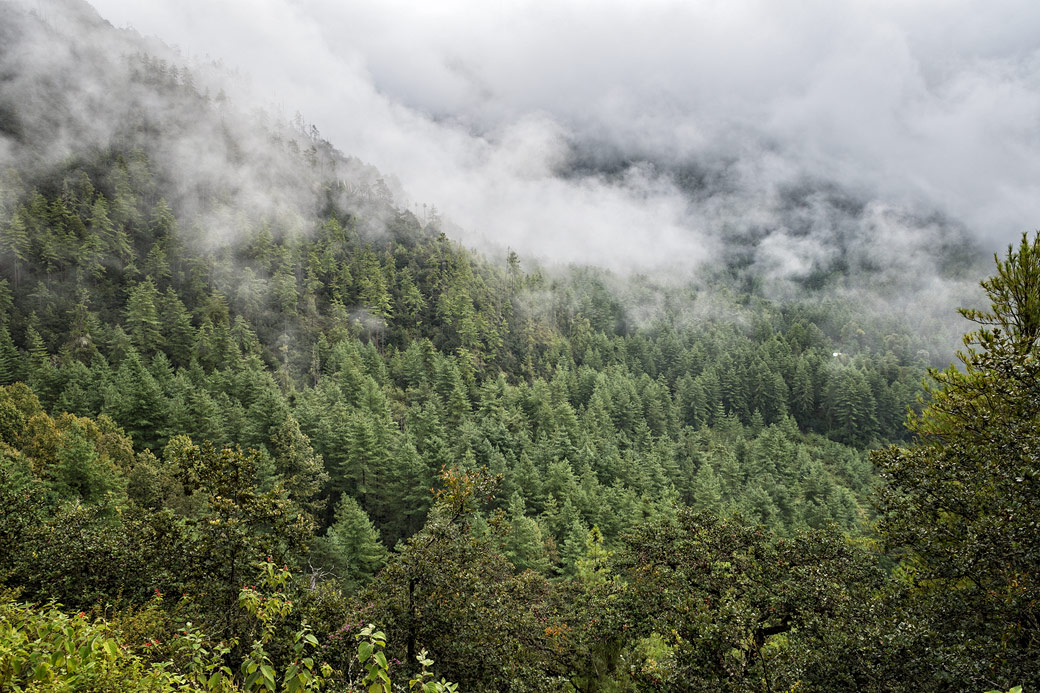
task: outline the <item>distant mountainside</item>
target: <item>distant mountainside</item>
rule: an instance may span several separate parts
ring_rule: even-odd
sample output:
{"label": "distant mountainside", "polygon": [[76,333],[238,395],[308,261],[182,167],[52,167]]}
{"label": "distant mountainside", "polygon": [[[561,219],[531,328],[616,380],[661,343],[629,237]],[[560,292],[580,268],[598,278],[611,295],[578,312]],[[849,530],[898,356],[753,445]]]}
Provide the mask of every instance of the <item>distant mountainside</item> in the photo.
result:
{"label": "distant mountainside", "polygon": [[[870,209],[837,190],[783,191],[786,237],[828,233],[834,249],[796,283],[800,292],[776,303],[764,286],[791,275],[761,264],[777,232],[735,215],[722,262],[682,280],[616,275],[593,267],[531,268],[515,253],[493,260],[465,250],[449,240],[434,209],[416,214],[378,171],[339,152],[299,117],[287,123],[262,113],[244,113],[224,90],[228,76],[208,66],[186,67],[175,50],[104,22],[85,3],[69,2],[0,5],[0,106],[3,139],[0,181],[0,307],[0,384],[26,381],[51,415],[109,416],[139,449],[158,455],[179,436],[259,450],[270,479],[283,479],[326,531],[344,497],[354,498],[390,545],[420,529],[431,500],[425,495],[441,466],[487,467],[504,477],[494,505],[540,522],[540,536],[560,547],[572,532],[597,526],[611,542],[632,522],[675,501],[716,510],[735,509],[783,531],[833,522],[853,532],[871,512],[865,499],[873,481],[862,450],[904,437],[904,410],[914,405],[925,366],[941,364],[942,322],[916,322],[863,302],[865,284],[889,293],[918,281],[869,264],[871,249],[854,238],[865,219],[895,213]],[[727,210],[725,183],[676,170],[691,199]],[[816,228],[820,213],[835,218],[833,228]],[[564,559],[549,549],[542,568]],[[961,265],[957,248],[942,254]]]}
{"label": "distant mountainside", "polygon": [[[869,475],[854,448],[901,437],[904,408],[913,401],[934,333],[913,331],[899,316],[872,313],[824,289],[795,302],[773,303],[760,294],[757,268],[734,252],[728,264],[685,284],[616,276],[594,268],[525,269],[516,253],[495,263],[465,251],[446,238],[435,210],[419,215],[401,207],[380,173],[338,152],[300,119],[285,124],[262,114],[242,114],[220,89],[221,74],[183,68],[173,50],[111,27],[80,3],[29,13],[7,2],[3,54],[4,169],[0,199],[0,262],[4,275],[3,381],[27,380],[48,411],[111,416],[139,445],[158,453],[177,434],[264,449],[278,469],[276,433],[288,424],[330,476],[329,486],[308,491],[331,511],[342,493],[353,495],[391,538],[414,532],[422,513],[402,524],[393,498],[429,487],[428,473],[463,460],[504,472],[503,507],[516,489],[533,515],[569,501],[578,479],[586,478],[584,524],[619,528],[623,521],[596,517],[593,499],[619,492],[630,500],[680,497],[694,503],[705,450],[727,450],[713,465],[732,464],[724,490],[709,503],[745,506],[771,524],[797,526],[829,503],[850,529],[864,512]],[[843,495],[812,502],[791,486],[787,500],[750,469],[753,442],[770,432],[791,447],[790,464],[817,465]],[[377,494],[360,469],[397,465],[418,455],[422,465],[381,475],[387,486]],[[563,475],[548,492],[538,480],[551,470]]]}
{"label": "distant mountainside", "polygon": [[[670,276],[535,264],[514,251],[486,254],[464,248],[434,207],[417,207],[391,178],[337,149],[303,120],[250,111],[236,100],[234,78],[127,30],[117,30],[77,0],[33,3],[0,2],[0,586],[0,619],[17,667],[0,658],[0,685],[32,679],[108,688],[254,690],[319,670],[338,686],[412,670],[428,647],[439,669],[468,690],[729,690],[823,688],[836,681],[915,686],[934,661],[954,662],[963,680],[1005,682],[952,636],[945,601],[914,602],[912,565],[888,574],[898,558],[877,553],[873,493],[882,482],[868,451],[912,439],[906,413],[920,410],[927,368],[946,364],[957,328],[935,310],[974,273],[976,250],[954,223],[891,209],[815,180],[769,192],[766,216],[740,207],[739,177],[725,162],[668,169],[719,245],[714,261]],[[996,658],[1030,593],[1017,591],[1024,572],[1005,575],[1001,624],[977,623]],[[654,163],[576,156],[560,174],[611,179]],[[885,456],[912,487],[915,469],[892,447]],[[54,662],[56,648],[86,661]],[[905,531],[918,530],[908,505]]]}

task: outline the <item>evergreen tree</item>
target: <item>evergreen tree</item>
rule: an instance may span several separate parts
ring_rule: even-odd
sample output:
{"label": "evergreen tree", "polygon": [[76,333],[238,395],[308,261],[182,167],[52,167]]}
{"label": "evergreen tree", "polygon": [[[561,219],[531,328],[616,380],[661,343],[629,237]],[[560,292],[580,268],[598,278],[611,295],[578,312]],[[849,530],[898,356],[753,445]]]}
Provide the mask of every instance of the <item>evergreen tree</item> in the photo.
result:
{"label": "evergreen tree", "polygon": [[99,459],[95,445],[88,437],[83,423],[74,419],[70,419],[62,428],[60,441],[57,451],[57,461],[53,480],[54,488],[61,497],[75,500],[80,499],[85,502],[95,502],[101,499],[106,491],[113,490],[115,486],[116,471]]}
{"label": "evergreen tree", "polygon": [[159,294],[151,277],[146,277],[145,281],[139,282],[129,290],[126,309],[126,329],[131,341],[140,354],[148,354],[160,351],[165,344],[164,327],[160,322],[160,315],[157,307]]}
{"label": "evergreen tree", "polygon": [[30,319],[30,323],[26,330],[25,345],[28,353],[27,366],[24,373],[25,380],[30,387],[37,395],[46,408],[50,408],[60,394],[61,387],[53,359],[49,354],[43,339],[36,327],[35,313]]}
{"label": "evergreen tree", "polygon": [[337,504],[333,522],[315,550],[326,562],[327,568],[337,577],[344,591],[350,594],[366,584],[386,562],[388,552],[380,541],[378,532],[361,506],[351,496],[343,495]]}
{"label": "evergreen tree", "polygon": [[972,687],[1039,686],[1040,675],[1035,665],[1040,649],[1040,514],[1037,486],[1040,481],[1035,452],[1040,441],[1040,359],[1036,359],[1040,335],[1040,236],[1023,237],[1017,249],[1010,246],[1005,260],[997,260],[997,275],[981,283],[992,305],[986,310],[961,310],[980,327],[964,337],[966,350],[958,354],[964,366],[931,373],[935,381],[927,408],[909,421],[920,442],[909,448],[889,448],[874,455],[886,482],[880,493],[880,531],[886,545],[903,557],[911,600],[908,614],[922,629],[914,651],[934,673],[937,684],[947,678]]}
{"label": "evergreen tree", "polygon": [[280,482],[286,489],[290,498],[302,507],[313,512],[318,509],[313,501],[328,479],[321,456],[315,453],[307,437],[301,430],[296,418],[291,414],[287,414],[280,426],[271,435],[268,446],[274,461],[274,468]]}
{"label": "evergreen tree", "polygon": [[6,322],[0,322],[0,385],[8,385],[22,378],[22,360],[14,344],[7,326]]}
{"label": "evergreen tree", "polygon": [[866,445],[877,432],[876,403],[866,379],[861,371],[853,367],[839,367],[830,376],[824,394],[824,407],[831,422],[830,426],[835,432],[836,439],[844,443],[854,445]]}
{"label": "evergreen tree", "polygon": [[710,462],[704,462],[697,472],[693,487],[694,507],[698,509],[718,513],[723,509],[723,497],[721,485],[719,478]]}
{"label": "evergreen tree", "polygon": [[15,288],[19,287],[25,265],[29,258],[31,248],[27,219],[28,212],[20,206],[7,223],[0,223],[0,255],[6,263],[12,266]]}
{"label": "evergreen tree", "polygon": [[145,368],[137,351],[131,348],[115,373],[105,396],[103,411],[114,419],[139,446],[152,450],[161,450],[165,442],[165,433],[167,429],[168,403],[159,385],[149,371]]}
{"label": "evergreen tree", "polygon": [[514,493],[509,500],[507,519],[509,527],[503,543],[503,553],[519,571],[532,570],[545,573],[548,569],[549,565],[541,530],[536,520],[526,516],[526,507],[523,499],[519,493]]}
{"label": "evergreen tree", "polygon": [[573,577],[577,575],[582,562],[587,560],[589,548],[589,532],[583,523],[576,519],[567,527],[561,547],[560,554],[561,562],[557,570],[560,575],[568,577]]}

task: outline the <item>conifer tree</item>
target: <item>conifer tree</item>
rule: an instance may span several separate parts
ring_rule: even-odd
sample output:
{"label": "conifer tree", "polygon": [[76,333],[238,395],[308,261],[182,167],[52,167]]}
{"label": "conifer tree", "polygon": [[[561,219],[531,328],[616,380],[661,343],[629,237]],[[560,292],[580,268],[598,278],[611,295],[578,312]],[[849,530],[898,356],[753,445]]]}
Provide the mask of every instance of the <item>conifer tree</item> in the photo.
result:
{"label": "conifer tree", "polygon": [[80,500],[88,503],[100,500],[106,492],[116,486],[116,472],[105,460],[100,460],[95,445],[88,437],[82,421],[70,417],[61,428],[61,437],[57,452],[57,464],[53,472],[53,485],[59,496],[67,499]]}
{"label": "conifer tree", "polygon": [[28,385],[37,395],[43,403],[45,408],[49,408],[60,394],[60,384],[53,360],[49,353],[42,337],[36,326],[37,321],[34,313],[30,318],[30,323],[26,330],[25,344],[28,357],[24,376]]}
{"label": "conifer tree", "polygon": [[531,569],[540,572],[547,572],[549,565],[541,530],[536,520],[526,516],[526,507],[523,499],[518,492],[510,497],[507,515],[509,530],[504,539],[503,553],[519,571]]}
{"label": "conifer tree", "polygon": [[321,455],[314,452],[307,437],[301,430],[296,418],[290,412],[270,437],[268,447],[273,457],[275,470],[281,483],[286,489],[290,498],[302,507],[312,512],[318,509],[314,502],[319,492],[328,478]]}
{"label": "conifer tree", "polygon": [[137,351],[131,347],[117,370],[105,395],[104,412],[113,418],[139,446],[153,450],[161,450],[165,442],[165,434],[167,430],[168,402],[152,374],[145,368]]}
{"label": "conifer tree", "polygon": [[149,354],[161,351],[165,343],[164,328],[160,321],[160,314],[157,306],[159,297],[156,287],[150,276],[132,287],[128,295],[126,309],[126,327],[128,335],[140,354]]}
{"label": "conifer tree", "polygon": [[1023,236],[1018,248],[1009,247],[1005,260],[996,259],[997,274],[981,283],[991,304],[988,309],[960,311],[980,327],[964,337],[965,350],[958,354],[964,367],[932,372],[931,398],[921,415],[910,417],[910,428],[918,435],[918,443],[908,448],[892,447],[874,454],[886,483],[881,492],[879,529],[886,545],[903,557],[912,599],[912,617],[926,626],[917,650],[929,665],[972,687],[1040,686],[1040,673],[1035,665],[1040,652],[1040,511],[1040,468],[1036,463],[1040,441],[1040,238]]}
{"label": "conifer tree", "polygon": [[19,287],[25,264],[29,260],[30,250],[30,239],[28,225],[26,218],[28,213],[23,207],[19,207],[7,223],[0,224],[0,255],[12,265],[15,288]]}
{"label": "conifer tree", "polygon": [[22,377],[22,361],[10,335],[6,322],[0,322],[0,385],[9,385]]}
{"label": "conifer tree", "polygon": [[722,488],[719,478],[710,462],[704,461],[697,472],[693,486],[694,507],[700,510],[718,513],[722,510],[723,500]]}
{"label": "conifer tree", "polygon": [[556,571],[562,576],[573,577],[577,575],[582,561],[587,559],[589,551],[589,532],[583,523],[574,519],[566,530],[560,551],[561,564]]}
{"label": "conifer tree", "polygon": [[348,495],[343,495],[336,506],[334,521],[317,547],[318,554],[327,561],[328,568],[338,579],[345,592],[353,593],[369,581],[386,562],[387,552],[380,540],[378,532],[365,512],[355,499]]}

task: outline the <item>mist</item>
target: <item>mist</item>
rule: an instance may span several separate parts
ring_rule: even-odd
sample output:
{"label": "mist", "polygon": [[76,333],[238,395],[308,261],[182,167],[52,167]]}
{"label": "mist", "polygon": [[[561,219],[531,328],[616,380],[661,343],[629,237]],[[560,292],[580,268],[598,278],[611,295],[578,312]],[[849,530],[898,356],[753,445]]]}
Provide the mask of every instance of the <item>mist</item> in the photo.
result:
{"label": "mist", "polygon": [[[475,243],[481,238],[559,261],[589,262],[620,268],[709,258],[719,221],[686,198],[668,171],[686,163],[729,171],[729,194],[768,226],[777,211],[770,197],[785,187],[823,180],[862,200],[925,215],[940,214],[991,250],[1002,247],[1035,226],[1040,213],[1040,53],[1040,7],[1028,2],[808,2],[794,8],[766,2],[630,3],[435,3],[298,1],[177,3],[98,0],[93,4],[107,20],[179,46],[190,55],[211,56],[249,76],[256,98],[305,115],[338,147],[396,176],[414,201],[435,204]],[[606,178],[595,171],[566,176],[577,151],[638,166],[621,177]],[[808,248],[803,240],[792,249],[796,266],[826,249]]]}
{"label": "mist", "polygon": [[[1040,217],[1040,107],[1039,10],[1025,3],[868,2],[806,3],[785,11],[765,2],[502,4],[492,7],[455,1],[417,8],[398,3],[261,0],[251,4],[95,1],[97,13],[121,31],[98,31],[90,56],[68,56],[45,45],[9,54],[7,93],[32,94],[39,75],[61,75],[69,60],[78,61],[69,122],[45,156],[57,161],[85,142],[102,147],[131,104],[167,124],[162,155],[176,208],[189,220],[199,191],[218,188],[244,206],[303,229],[314,222],[314,190],[306,171],[271,143],[285,132],[253,128],[256,123],[314,122],[313,134],[351,157],[351,170],[334,174],[367,184],[385,179],[397,204],[424,219],[435,207],[449,237],[498,259],[516,249],[528,265],[597,265],[626,277],[639,272],[663,281],[706,282],[723,270],[752,271],[765,295],[786,300],[816,286],[941,315],[978,298],[976,282],[991,270],[985,256],[1012,243]],[[142,48],[188,68],[211,95],[225,91],[230,99],[201,119],[188,104],[153,103],[148,94],[121,86],[126,57]],[[71,0],[19,0],[51,24],[77,21],[82,5]],[[212,244],[234,236],[239,219],[212,215],[192,222]],[[0,159],[20,155],[0,138]]]}

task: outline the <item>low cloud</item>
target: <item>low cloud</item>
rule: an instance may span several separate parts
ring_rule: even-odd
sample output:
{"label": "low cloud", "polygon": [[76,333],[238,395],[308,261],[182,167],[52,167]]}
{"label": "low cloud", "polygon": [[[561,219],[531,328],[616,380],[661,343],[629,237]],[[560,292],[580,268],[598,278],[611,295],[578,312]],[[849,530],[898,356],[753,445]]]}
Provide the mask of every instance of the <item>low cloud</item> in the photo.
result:
{"label": "low cloud", "polygon": [[[544,262],[600,265],[622,273],[641,272],[687,280],[724,265],[753,267],[776,296],[795,295],[804,283],[841,268],[870,269],[877,290],[961,291],[947,282],[935,249],[974,245],[998,251],[1040,220],[1040,40],[1028,29],[1040,20],[1040,6],[1008,0],[993,2],[806,2],[794,7],[758,0],[728,2],[480,3],[451,1],[421,4],[367,0],[346,4],[325,0],[258,0],[252,3],[95,0],[94,7],[109,21],[178,47],[183,61],[203,71],[214,60],[232,77],[223,83],[237,109],[265,108],[284,123],[298,112],[337,148],[382,170],[401,204],[417,211],[435,205],[459,241],[500,256],[507,247]],[[220,133],[187,133],[170,157],[175,166],[202,168],[200,180],[239,186],[241,196],[256,195],[248,181],[262,178],[280,162],[263,138],[236,132],[250,156],[228,167],[228,152],[199,145]],[[290,214],[298,191],[286,185],[287,200],[256,199],[279,214]],[[53,19],[75,2],[25,1]],[[212,224],[216,238],[235,231],[230,221]],[[108,47],[111,54],[132,49],[131,32],[122,32],[127,44]]]}

